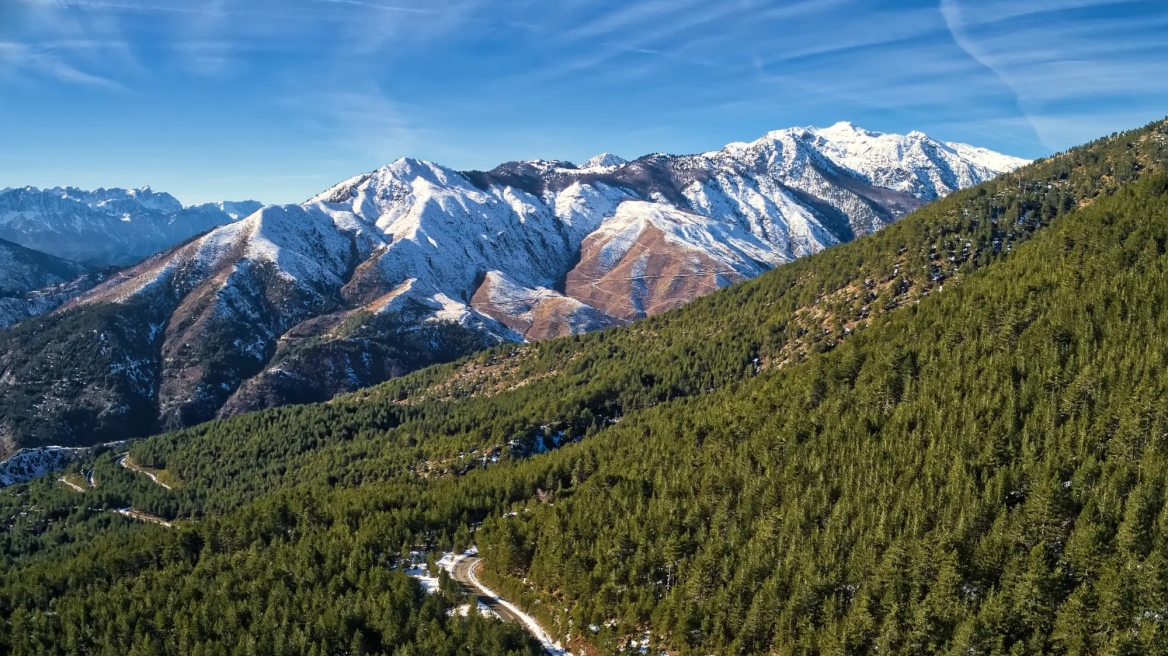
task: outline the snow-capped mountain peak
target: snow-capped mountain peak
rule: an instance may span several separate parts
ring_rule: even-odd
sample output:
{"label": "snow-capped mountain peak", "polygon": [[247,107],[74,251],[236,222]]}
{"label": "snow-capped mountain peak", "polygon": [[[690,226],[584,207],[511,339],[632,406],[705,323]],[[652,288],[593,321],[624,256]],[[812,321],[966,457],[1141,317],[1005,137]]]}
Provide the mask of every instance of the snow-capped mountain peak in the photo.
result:
{"label": "snow-capped mountain peak", "polygon": [[[542,339],[593,330],[650,316],[797,258],[878,230],[930,200],[1017,167],[1022,161],[971,147],[941,143],[923,135],[880,134],[844,122],[827,128],[793,128],[701,155],[651,154],[629,162],[608,154],[589,159],[581,167],[555,160],[513,161],[487,171],[460,171],[408,157],[334,185],[301,205],[269,206],[122,272],[57,311],[112,303],[134,311],[105,313],[120,318],[116,330],[133,344],[119,370],[140,372],[109,390],[107,407],[152,407],[159,425],[174,426],[272,405],[319,400],[503,341]],[[64,199],[0,192],[0,228],[21,224],[20,213]],[[85,379],[54,362],[43,362],[45,379]],[[143,190],[108,200],[131,204],[151,195]],[[212,208],[228,220],[244,215],[225,204]],[[70,407],[64,398],[45,407]]]}
{"label": "snow-capped mountain peak", "polygon": [[[850,122],[846,121],[840,121],[826,128],[806,127],[805,131],[818,134],[827,138],[835,140],[845,140],[853,138],[875,138],[883,136],[883,133],[871,131],[857,126]],[[909,134],[920,134],[915,132]]]}
{"label": "snow-capped mountain peak", "polygon": [[610,153],[603,153],[587,160],[578,166],[581,169],[590,169],[614,167],[623,165],[629,163],[625,159]]}

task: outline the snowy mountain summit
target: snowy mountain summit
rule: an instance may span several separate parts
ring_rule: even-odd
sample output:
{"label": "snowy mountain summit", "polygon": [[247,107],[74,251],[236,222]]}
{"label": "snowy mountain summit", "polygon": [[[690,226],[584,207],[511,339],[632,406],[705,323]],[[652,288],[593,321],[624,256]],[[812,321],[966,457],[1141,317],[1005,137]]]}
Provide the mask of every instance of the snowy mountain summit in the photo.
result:
{"label": "snowy mountain summit", "polygon": [[857,174],[871,184],[908,193],[926,200],[933,200],[959,189],[972,186],[999,173],[1013,170],[1029,162],[965,144],[937,142],[923,133],[915,131],[906,135],[886,134],[868,131],[845,121],[824,129],[810,128],[784,131],[787,135],[778,132],[775,138],[781,139],[785,136],[808,141],[836,165]]}
{"label": "snowy mountain summit", "polygon": [[604,153],[583,162],[579,167],[581,169],[587,169],[604,168],[620,166],[629,163],[624,158],[608,153]]}
{"label": "snowy mountain summit", "polygon": [[[755,141],[693,156],[649,155],[630,162],[606,153],[582,164],[542,160],[506,163],[489,171],[460,172],[429,162],[406,158],[336,185],[301,205],[269,206],[115,275],[55,312],[61,326],[72,316],[103,316],[110,324],[71,332],[70,351],[100,350],[108,361],[100,377],[82,370],[86,363],[25,353],[22,367],[47,380],[103,380],[84,389],[89,405],[79,409],[65,385],[45,390],[44,408],[61,408],[59,414],[29,420],[23,426],[44,426],[44,439],[60,439],[70,421],[86,427],[75,440],[107,439],[104,427],[140,426],[142,433],[289,402],[317,401],[500,342],[552,338],[625,323],[664,311],[797,258],[878,230],[927,202],[1027,163],[971,146],[938,142],[923,134],[881,135],[842,122],[826,129],[798,128],[772,132]],[[119,312],[99,313],[96,308],[113,305]]]}

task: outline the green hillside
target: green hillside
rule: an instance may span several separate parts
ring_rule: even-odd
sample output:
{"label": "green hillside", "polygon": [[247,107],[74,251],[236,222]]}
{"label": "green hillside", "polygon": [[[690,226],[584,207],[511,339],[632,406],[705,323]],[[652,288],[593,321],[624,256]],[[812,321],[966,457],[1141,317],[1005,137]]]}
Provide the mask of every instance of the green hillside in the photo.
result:
{"label": "green hillside", "polygon": [[1168,176],[1156,175],[1057,223],[1005,262],[904,313],[892,314],[827,355],[719,393],[641,413],[594,440],[556,456],[572,479],[549,479],[550,500],[514,517],[491,518],[477,540],[500,575],[528,579],[580,626],[619,617],[627,627],[649,625],[664,647],[729,653],[1168,653],[1168,629],[1161,618],[1168,599],[1168,376]]}
{"label": "green hillside", "polygon": [[926,207],[876,235],[820,253],[662,315],[622,328],[522,346],[508,345],[455,364],[430,368],[329,404],[287,408],[209,424],[139,443],[133,457],[141,464],[166,470],[188,485],[151,508],[167,517],[229,510],[275,487],[310,484],[353,486],[415,472],[463,471],[473,464],[470,451],[483,455],[495,448],[505,460],[514,440],[530,453],[546,435],[561,433],[567,442],[602,430],[614,420],[666,401],[698,395],[826,353],[885,313],[909,307],[948,284],[950,289],[972,272],[1007,258],[1012,249],[1058,217],[1147,174],[1165,170],[1168,154],[1164,122],[1098,141]]}
{"label": "green hillside", "polygon": [[[1168,651],[1168,565],[1164,535],[1167,436],[1168,282],[1168,124],[1160,123],[1077,149],[929,206],[885,230],[627,328],[482,354],[461,363],[430,369],[334,403],[264,412],[150,439],[134,446],[131,458],[177,484],[170,492],[115,464],[111,452],[95,457],[97,488],[81,494],[47,479],[0,494],[5,523],[0,583],[0,646],[13,653],[306,653],[312,643],[324,653],[530,653],[535,647],[514,627],[446,616],[455,594],[426,597],[394,567],[403,550],[480,544],[495,581],[558,627],[608,653],[648,630],[654,645],[677,653],[1162,653]],[[142,524],[100,510],[127,505],[179,522],[175,530]]]}

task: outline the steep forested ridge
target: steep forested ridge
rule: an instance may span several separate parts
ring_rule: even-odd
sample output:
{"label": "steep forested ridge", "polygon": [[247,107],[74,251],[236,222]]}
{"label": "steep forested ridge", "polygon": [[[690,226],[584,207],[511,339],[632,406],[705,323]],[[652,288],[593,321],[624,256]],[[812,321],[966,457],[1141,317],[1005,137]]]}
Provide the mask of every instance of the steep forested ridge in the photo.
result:
{"label": "steep forested ridge", "polygon": [[1168,177],[1155,175],[1057,224],[1010,260],[938,298],[882,322],[808,364],[713,395],[639,414],[563,459],[574,480],[552,480],[553,501],[517,516],[491,520],[479,535],[479,545],[500,574],[521,577],[550,592],[578,625],[620,617],[629,625],[649,624],[664,646],[722,653],[1166,653],[1168,640],[1162,617],[1168,598],[1168,519],[1163,488],[1168,474],[1168,316],[1162,310],[1168,302]]}
{"label": "steep forested ridge", "polygon": [[[1168,178],[1163,171],[1168,125],[1106,139],[935,204],[874,236],[839,247],[630,328],[482,354],[457,365],[434,368],[335,403],[266,412],[154,438],[131,450],[137,464],[158,469],[177,487],[168,492],[99,455],[95,489],[79,494],[47,479],[4,494],[6,569],[0,579],[0,642],[13,652],[74,653],[88,645],[156,653],[227,653],[296,624],[298,642],[254,644],[259,653],[299,653],[311,642],[349,653],[384,652],[430,640],[480,646],[481,654],[531,648],[493,624],[448,619],[392,568],[404,550],[479,542],[494,580],[568,634],[583,635],[604,653],[648,629],[655,646],[682,653],[1158,653],[1167,650],[1163,619],[1168,610],[1164,485],[1168,471],[1168,397],[1163,374],[1168,352]],[[180,521],[173,530],[132,522],[99,509],[125,504]]]}
{"label": "steep forested ridge", "polygon": [[1015,246],[1061,215],[1148,173],[1164,170],[1168,155],[1163,122],[1142,130],[1102,140],[930,205],[869,239],[864,239],[794,262],[757,279],[698,300],[682,309],[623,328],[534,344],[503,346],[456,364],[434,367],[328,404],[280,409],[172,433],[135,445],[134,456],[143,465],[168,470],[184,484],[178,514],[226,510],[288,480],[352,486],[415,470],[443,472],[474,466],[475,457],[521,455],[541,450],[540,443],[568,442],[602,429],[625,415],[669,400],[703,394],[774,369],[781,369],[830,350],[882,314],[908,307],[979,269],[1007,258]]}

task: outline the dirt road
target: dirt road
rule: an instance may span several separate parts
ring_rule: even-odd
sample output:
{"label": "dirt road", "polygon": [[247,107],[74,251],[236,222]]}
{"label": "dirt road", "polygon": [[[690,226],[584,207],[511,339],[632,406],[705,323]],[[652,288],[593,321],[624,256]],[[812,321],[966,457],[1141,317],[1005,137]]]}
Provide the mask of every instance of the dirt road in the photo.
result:
{"label": "dirt road", "polygon": [[518,608],[504,600],[477,579],[475,569],[481,561],[478,557],[467,554],[457,558],[450,568],[452,578],[463,586],[476,600],[492,610],[504,621],[518,623],[530,632],[542,645],[546,653],[552,656],[571,656],[571,652],[565,649],[546,632],[533,617],[522,612]]}
{"label": "dirt road", "polygon": [[123,467],[139,473],[144,474],[150,478],[155,484],[159,485],[168,490],[172,489],[170,486],[162,482],[153,474],[140,468],[131,462],[127,461],[129,455],[120,457],[116,462]]}
{"label": "dirt road", "polygon": [[522,619],[504,605],[501,601],[490,594],[471,576],[473,568],[482,560],[478,558],[466,558],[455,563],[452,569],[452,578],[459,583],[478,601],[490,609],[505,621],[523,624]]}

